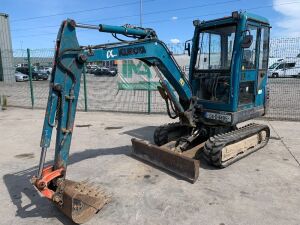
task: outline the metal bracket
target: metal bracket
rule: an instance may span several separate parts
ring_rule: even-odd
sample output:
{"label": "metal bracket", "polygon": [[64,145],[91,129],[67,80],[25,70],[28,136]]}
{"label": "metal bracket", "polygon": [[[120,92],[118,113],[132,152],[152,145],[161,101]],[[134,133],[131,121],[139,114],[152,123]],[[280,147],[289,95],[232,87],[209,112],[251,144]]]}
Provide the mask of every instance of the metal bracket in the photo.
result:
{"label": "metal bracket", "polygon": [[31,180],[31,181],[34,185],[41,193],[41,194],[47,198],[52,200],[53,197],[55,192],[52,190],[48,188],[49,183],[55,179],[59,177],[64,175],[64,168],[59,168],[61,169],[54,170],[53,166],[49,166],[45,168],[44,167],[42,174],[42,178],[40,179],[36,178],[38,177],[33,177]]}

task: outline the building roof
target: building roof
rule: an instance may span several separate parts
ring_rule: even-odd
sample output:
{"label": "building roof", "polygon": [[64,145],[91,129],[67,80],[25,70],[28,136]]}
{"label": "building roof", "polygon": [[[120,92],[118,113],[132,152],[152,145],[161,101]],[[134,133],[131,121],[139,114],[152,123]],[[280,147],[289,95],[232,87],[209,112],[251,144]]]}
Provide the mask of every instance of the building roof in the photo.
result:
{"label": "building roof", "polygon": [[9,15],[5,13],[1,13],[0,11],[0,16],[9,17]]}

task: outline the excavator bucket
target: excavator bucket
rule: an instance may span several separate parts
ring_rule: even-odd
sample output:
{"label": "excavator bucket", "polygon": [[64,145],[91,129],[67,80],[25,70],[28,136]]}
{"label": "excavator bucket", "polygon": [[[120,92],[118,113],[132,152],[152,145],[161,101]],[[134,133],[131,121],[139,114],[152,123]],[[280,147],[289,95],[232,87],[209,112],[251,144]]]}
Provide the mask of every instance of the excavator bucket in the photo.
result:
{"label": "excavator bucket", "polygon": [[[104,193],[104,191],[100,188],[93,187],[89,183],[85,182],[76,182],[69,180],[64,180],[61,185],[60,184],[56,193],[62,194],[62,202],[58,202],[57,205],[60,210],[73,221],[78,224],[82,224],[89,220],[97,213],[101,210],[101,208],[110,201],[110,197]],[[55,196],[54,199],[55,202]]]}
{"label": "excavator bucket", "polygon": [[132,139],[133,150],[132,154],[138,158],[150,163],[160,168],[162,168],[192,183],[196,181],[199,175],[199,161],[185,155],[181,153],[178,153],[169,149],[168,147],[164,146],[159,147],[151,144],[145,141],[134,139]]}

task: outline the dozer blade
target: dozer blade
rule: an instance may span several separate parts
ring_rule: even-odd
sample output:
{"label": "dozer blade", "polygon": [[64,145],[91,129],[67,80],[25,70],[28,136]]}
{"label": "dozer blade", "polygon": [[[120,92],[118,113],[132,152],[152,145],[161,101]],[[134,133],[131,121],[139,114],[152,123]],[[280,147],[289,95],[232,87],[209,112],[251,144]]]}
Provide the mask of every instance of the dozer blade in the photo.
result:
{"label": "dozer blade", "polygon": [[81,224],[91,219],[94,215],[100,211],[103,206],[109,202],[110,197],[105,194],[102,189],[93,187],[86,182],[76,182],[69,180],[64,180],[61,185],[60,184],[57,193],[62,194],[62,203],[57,205],[60,210],[67,216],[77,224]]}
{"label": "dozer blade", "polygon": [[163,146],[159,147],[137,139],[132,139],[133,151],[133,155],[140,159],[144,160],[160,168],[162,168],[192,183],[196,181],[199,175],[199,161],[185,156],[182,154],[172,151],[167,148]]}

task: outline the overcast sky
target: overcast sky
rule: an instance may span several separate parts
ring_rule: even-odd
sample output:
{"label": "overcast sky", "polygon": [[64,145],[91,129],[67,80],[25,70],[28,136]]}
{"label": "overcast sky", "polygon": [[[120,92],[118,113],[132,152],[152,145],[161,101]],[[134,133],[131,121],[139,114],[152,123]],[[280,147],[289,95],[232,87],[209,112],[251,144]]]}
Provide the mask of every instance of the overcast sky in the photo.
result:
{"label": "overcast sky", "polygon": [[[52,48],[61,22],[64,18],[73,18],[78,22],[94,24],[104,23],[114,25],[133,24],[140,25],[140,9],[139,0],[104,0],[100,1],[90,0],[51,0],[46,1],[36,0],[2,0],[1,3],[0,11],[10,15],[11,26],[13,45],[13,49],[22,48]],[[300,0],[205,0],[184,0],[143,0],[143,12],[142,21],[144,27],[151,27],[155,29],[160,39],[168,43],[172,42],[174,43],[183,42],[192,37],[193,31],[192,20],[195,19],[207,20],[230,15],[231,12],[237,10],[244,10],[267,17],[270,21],[273,28],[272,33],[273,37],[300,36]],[[77,33],[81,44],[88,44],[105,43],[113,40],[110,34],[100,34],[94,31],[81,31]]]}

